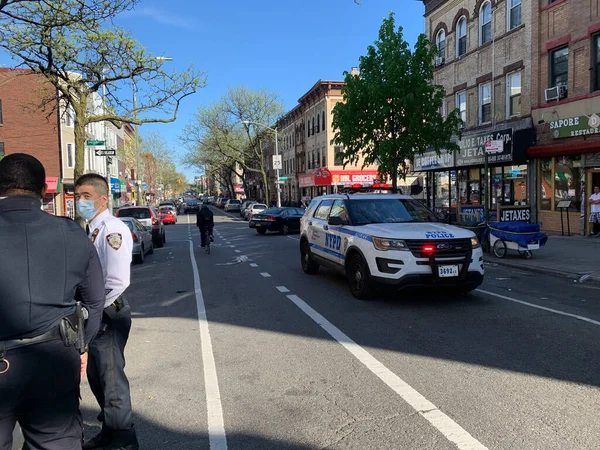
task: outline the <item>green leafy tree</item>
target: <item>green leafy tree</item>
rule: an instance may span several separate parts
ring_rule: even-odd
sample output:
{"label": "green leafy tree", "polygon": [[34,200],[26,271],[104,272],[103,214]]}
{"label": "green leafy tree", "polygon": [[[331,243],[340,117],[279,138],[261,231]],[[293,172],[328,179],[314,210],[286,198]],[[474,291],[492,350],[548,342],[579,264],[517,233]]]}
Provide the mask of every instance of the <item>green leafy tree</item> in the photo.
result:
{"label": "green leafy tree", "polygon": [[[3,15],[0,21],[0,46],[10,53],[19,63],[44,76],[57,90],[60,104],[69,104],[74,109],[75,159],[75,178],[83,174],[86,139],[86,126],[92,123],[108,121],[120,127],[123,122],[139,125],[146,123],[167,123],[176,120],[180,102],[205,84],[204,75],[191,66],[184,72],[166,72],[164,65],[164,59],[149,53],[124,29],[111,25],[112,16],[105,17],[101,14],[85,16],[85,20],[71,22],[65,18],[72,17],[60,7],[65,0],[46,0],[38,2],[17,2],[19,20],[11,20]],[[66,5],[104,5],[111,11],[119,11],[119,5],[132,4],[123,0],[67,0]],[[104,100],[101,109],[89,107],[95,102],[94,96],[102,96]],[[56,97],[48,99],[45,105],[56,103]]]}
{"label": "green leafy tree", "polygon": [[265,198],[270,198],[267,173],[264,164],[266,153],[266,145],[274,136],[268,129],[254,124],[258,123],[271,127],[283,113],[284,108],[276,93],[266,90],[251,90],[244,86],[231,88],[219,101],[211,105],[199,108],[192,121],[186,125],[180,137],[180,141],[188,151],[185,160],[189,165],[202,169],[207,167],[212,175],[233,192],[232,174],[238,175],[243,181],[246,189],[246,176],[253,174],[261,178],[263,182]]}
{"label": "green leafy tree", "polygon": [[333,127],[336,131],[332,142],[345,148],[342,154],[344,165],[363,163],[363,167],[367,165],[378,164],[380,176],[391,176],[394,190],[396,190],[399,176],[404,179],[415,156],[433,148],[439,153],[442,149],[457,150],[458,146],[454,141],[453,136],[460,136],[461,119],[458,110],[451,111],[445,119],[440,112],[445,96],[444,88],[433,83],[433,72],[436,49],[422,33],[419,37],[412,52],[404,38],[401,27],[395,28],[394,13],[390,14],[384,21],[379,31],[379,39],[367,49],[367,55],[361,57],[359,74],[345,73],[345,86],[342,92],[344,101],[337,104],[333,110]]}

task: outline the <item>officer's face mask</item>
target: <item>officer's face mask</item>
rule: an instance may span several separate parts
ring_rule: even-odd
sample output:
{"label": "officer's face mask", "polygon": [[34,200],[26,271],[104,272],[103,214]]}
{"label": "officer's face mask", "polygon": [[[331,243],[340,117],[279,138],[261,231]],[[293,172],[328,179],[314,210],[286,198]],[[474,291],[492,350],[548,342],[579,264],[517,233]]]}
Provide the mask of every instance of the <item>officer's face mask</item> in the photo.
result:
{"label": "officer's face mask", "polygon": [[84,219],[89,221],[94,218],[98,211],[95,207],[95,200],[86,200],[80,199],[77,203],[77,211],[80,216]]}

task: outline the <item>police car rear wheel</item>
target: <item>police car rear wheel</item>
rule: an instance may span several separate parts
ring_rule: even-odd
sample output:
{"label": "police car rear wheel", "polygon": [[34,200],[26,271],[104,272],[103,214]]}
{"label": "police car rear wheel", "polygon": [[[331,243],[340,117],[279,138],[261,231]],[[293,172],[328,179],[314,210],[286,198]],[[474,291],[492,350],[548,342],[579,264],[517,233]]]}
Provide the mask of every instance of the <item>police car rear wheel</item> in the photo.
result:
{"label": "police car rear wheel", "polygon": [[301,255],[302,261],[301,259],[302,268],[304,273],[312,275],[317,273],[319,268],[319,264],[314,261],[311,256],[310,249],[307,241],[303,241],[301,248]]}
{"label": "police car rear wheel", "polygon": [[364,299],[369,299],[372,293],[371,283],[369,270],[367,265],[363,258],[359,255],[355,253],[351,258],[347,267],[347,274],[349,285],[351,292],[356,298],[366,300]]}

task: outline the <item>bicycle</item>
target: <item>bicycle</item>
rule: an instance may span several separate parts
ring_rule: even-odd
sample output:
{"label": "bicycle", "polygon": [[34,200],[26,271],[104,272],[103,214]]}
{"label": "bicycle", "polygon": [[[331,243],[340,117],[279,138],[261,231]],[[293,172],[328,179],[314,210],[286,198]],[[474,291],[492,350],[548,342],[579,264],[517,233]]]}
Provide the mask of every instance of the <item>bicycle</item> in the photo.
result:
{"label": "bicycle", "polygon": [[210,249],[211,237],[210,232],[208,228],[207,227],[204,231],[205,235],[205,252],[206,254],[210,254]]}

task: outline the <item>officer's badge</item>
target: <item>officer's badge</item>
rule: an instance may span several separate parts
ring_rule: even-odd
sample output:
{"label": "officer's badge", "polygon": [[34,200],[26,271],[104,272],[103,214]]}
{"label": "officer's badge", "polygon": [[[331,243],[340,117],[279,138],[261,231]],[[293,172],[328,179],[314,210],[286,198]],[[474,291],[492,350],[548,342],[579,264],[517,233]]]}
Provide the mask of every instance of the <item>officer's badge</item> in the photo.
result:
{"label": "officer's badge", "polygon": [[119,250],[122,244],[122,237],[121,233],[111,233],[106,236],[106,238],[109,246],[115,250]]}

